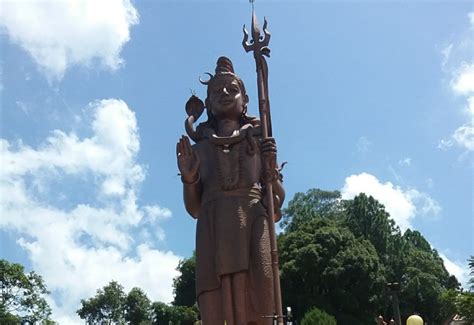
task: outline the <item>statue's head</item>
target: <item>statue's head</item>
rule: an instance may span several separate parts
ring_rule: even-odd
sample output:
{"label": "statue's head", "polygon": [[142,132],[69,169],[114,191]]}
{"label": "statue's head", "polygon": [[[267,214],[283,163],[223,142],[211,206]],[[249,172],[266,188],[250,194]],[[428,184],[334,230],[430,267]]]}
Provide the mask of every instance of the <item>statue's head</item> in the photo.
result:
{"label": "statue's head", "polygon": [[215,71],[215,75],[209,74],[211,78],[207,81],[200,81],[207,86],[207,96],[205,103],[207,109],[208,121],[214,128],[215,121],[222,119],[234,119],[240,121],[241,125],[251,122],[254,118],[247,116],[247,106],[249,101],[243,81],[235,74],[231,60],[225,57],[219,57]]}

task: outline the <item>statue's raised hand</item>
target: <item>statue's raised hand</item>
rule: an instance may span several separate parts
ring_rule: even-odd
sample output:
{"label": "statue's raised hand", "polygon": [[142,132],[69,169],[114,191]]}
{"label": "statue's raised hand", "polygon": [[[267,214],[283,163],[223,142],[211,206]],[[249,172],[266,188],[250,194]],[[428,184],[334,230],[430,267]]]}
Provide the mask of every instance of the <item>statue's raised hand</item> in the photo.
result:
{"label": "statue's raised hand", "polygon": [[194,152],[192,148],[188,136],[182,136],[176,146],[176,150],[178,165],[179,170],[181,174],[182,180],[185,183],[193,183],[197,181],[199,177],[199,158]]}

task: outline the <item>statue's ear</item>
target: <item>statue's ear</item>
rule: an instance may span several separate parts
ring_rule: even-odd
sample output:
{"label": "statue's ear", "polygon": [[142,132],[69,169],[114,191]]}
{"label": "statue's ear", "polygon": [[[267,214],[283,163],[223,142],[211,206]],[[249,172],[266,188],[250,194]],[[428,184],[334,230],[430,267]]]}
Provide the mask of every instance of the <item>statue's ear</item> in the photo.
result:
{"label": "statue's ear", "polygon": [[249,96],[246,94],[244,98],[245,107],[249,102]]}

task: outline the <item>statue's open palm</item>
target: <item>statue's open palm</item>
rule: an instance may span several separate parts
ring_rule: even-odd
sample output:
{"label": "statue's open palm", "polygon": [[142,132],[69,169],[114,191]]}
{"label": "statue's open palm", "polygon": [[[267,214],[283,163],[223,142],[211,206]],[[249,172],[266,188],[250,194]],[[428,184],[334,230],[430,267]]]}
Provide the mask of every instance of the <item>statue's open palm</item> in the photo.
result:
{"label": "statue's open palm", "polygon": [[178,167],[182,177],[182,180],[187,183],[193,183],[198,180],[199,174],[199,157],[195,154],[193,149],[187,136],[182,136],[177,144],[176,148]]}

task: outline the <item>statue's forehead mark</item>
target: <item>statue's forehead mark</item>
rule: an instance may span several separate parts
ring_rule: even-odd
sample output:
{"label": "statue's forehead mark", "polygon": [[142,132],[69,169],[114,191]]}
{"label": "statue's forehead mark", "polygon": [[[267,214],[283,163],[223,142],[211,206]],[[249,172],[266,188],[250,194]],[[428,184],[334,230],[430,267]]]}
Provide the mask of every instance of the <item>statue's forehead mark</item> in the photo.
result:
{"label": "statue's forehead mark", "polygon": [[209,88],[213,89],[215,88],[219,88],[223,86],[232,85],[239,86],[239,84],[238,80],[234,77],[229,75],[230,76],[221,76],[213,80],[213,82],[209,83]]}

